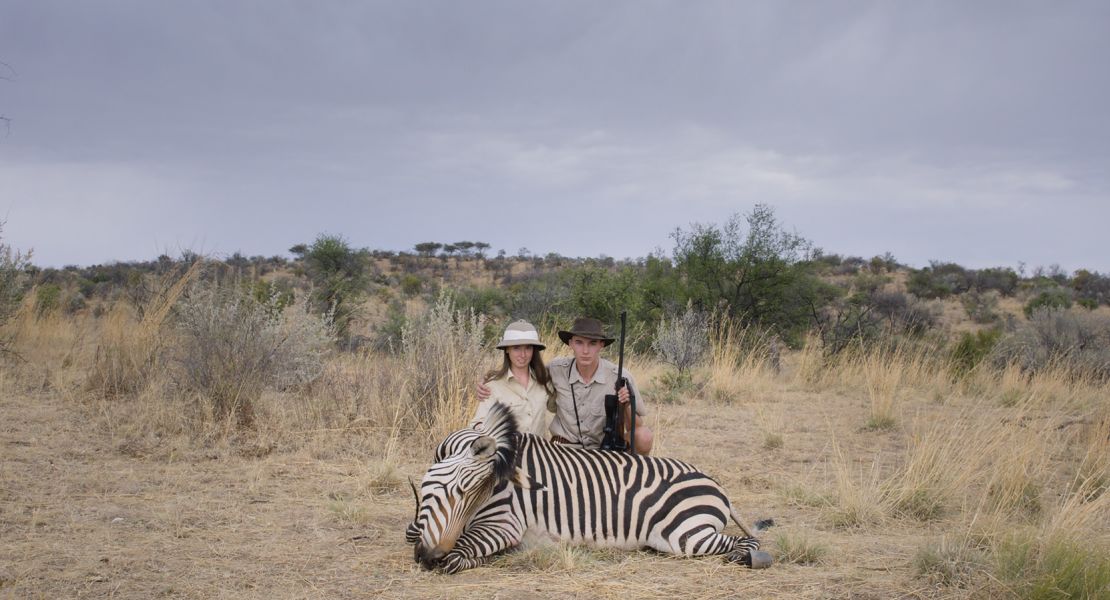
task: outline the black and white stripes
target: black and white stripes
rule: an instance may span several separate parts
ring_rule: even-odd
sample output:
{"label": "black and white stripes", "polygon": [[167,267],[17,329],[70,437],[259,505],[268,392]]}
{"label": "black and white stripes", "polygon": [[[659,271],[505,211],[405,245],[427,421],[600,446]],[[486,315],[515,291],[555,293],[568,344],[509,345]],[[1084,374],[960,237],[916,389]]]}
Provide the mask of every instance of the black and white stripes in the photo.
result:
{"label": "black and white stripes", "polygon": [[[759,543],[736,515],[719,484],[683,461],[579,448],[551,443],[531,435],[519,434],[508,410],[497,404],[491,409],[484,428],[458,431],[448,436],[436,450],[435,461],[422,481],[416,518],[405,537],[415,544],[414,558],[424,566],[452,573],[480,565],[491,556],[518,544],[527,529],[546,531],[554,540],[626,549],[651,548],[663,552],[686,555],[726,554],[731,561],[746,562]],[[744,530],[745,538],[720,533],[730,517]]]}

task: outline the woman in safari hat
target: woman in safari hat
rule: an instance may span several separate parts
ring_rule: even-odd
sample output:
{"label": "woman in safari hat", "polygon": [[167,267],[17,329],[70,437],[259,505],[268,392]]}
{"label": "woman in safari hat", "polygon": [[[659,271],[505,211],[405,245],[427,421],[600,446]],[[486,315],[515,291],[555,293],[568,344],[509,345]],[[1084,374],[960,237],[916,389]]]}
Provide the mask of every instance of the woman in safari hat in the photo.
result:
{"label": "woman in safari hat", "polygon": [[546,413],[547,402],[555,395],[555,389],[542,357],[542,351],[546,346],[540,342],[536,328],[527,321],[519,320],[508,325],[497,347],[503,350],[503,362],[500,368],[490,371],[484,378],[485,386],[491,394],[480,403],[471,422],[471,427],[483,422],[492,404],[499,401],[508,407],[516,418],[520,432],[536,434],[542,438],[547,430]]}

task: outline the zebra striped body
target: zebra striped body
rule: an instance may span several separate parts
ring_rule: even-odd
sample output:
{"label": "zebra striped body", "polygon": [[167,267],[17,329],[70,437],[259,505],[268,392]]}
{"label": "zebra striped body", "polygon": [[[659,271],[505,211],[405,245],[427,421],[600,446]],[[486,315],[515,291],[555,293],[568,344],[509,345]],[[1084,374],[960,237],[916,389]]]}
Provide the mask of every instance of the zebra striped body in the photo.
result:
{"label": "zebra striped body", "polygon": [[748,537],[736,537],[720,533],[731,517],[740,524],[722,488],[714,480],[683,461],[558,445],[517,431],[507,411],[496,411],[500,419],[487,419],[486,428],[455,431],[436,449],[436,461],[422,482],[416,521],[409,527],[407,538],[416,544],[415,559],[426,567],[455,572],[482,564],[488,557],[519,544],[526,530],[546,532],[555,540],[626,549],[651,548],[661,552],[688,555],[728,554],[731,561],[744,562],[759,543],[741,523]]}

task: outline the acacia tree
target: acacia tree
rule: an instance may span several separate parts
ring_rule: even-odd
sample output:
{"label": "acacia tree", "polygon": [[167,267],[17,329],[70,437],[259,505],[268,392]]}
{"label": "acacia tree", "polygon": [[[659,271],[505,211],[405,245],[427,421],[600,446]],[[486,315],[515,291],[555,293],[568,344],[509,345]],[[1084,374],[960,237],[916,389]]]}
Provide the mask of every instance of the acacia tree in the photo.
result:
{"label": "acacia tree", "polygon": [[443,243],[433,242],[423,242],[415,245],[414,248],[421,256],[432,257],[439,249],[443,247]]}
{"label": "acacia tree", "polygon": [[679,228],[671,235],[675,242],[674,267],[683,283],[685,294],[696,309],[704,311],[722,311],[746,324],[753,324],[775,329],[788,340],[796,342],[809,324],[814,303],[823,303],[828,295],[822,284],[811,272],[809,259],[813,248],[810,242],[796,233],[786,231],[777,220],[771,207],[759,203],[746,217],[736,213],[723,226],[692,224],[688,232]]}

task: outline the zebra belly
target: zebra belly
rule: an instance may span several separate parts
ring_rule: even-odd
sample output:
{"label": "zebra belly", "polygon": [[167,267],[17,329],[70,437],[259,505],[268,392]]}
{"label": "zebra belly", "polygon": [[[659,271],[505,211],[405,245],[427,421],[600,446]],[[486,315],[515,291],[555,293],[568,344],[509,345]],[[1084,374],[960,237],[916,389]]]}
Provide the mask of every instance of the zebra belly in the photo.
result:
{"label": "zebra belly", "polygon": [[617,469],[607,475],[603,470],[594,478],[554,477],[548,472],[542,489],[517,489],[514,498],[517,513],[526,527],[534,532],[542,532],[555,541],[629,550],[650,547],[662,551],[675,552],[684,536],[690,532],[719,531],[726,525],[729,513],[728,501],[718,484],[700,472],[689,470],[678,472],[661,471],[648,464],[641,469]]}

